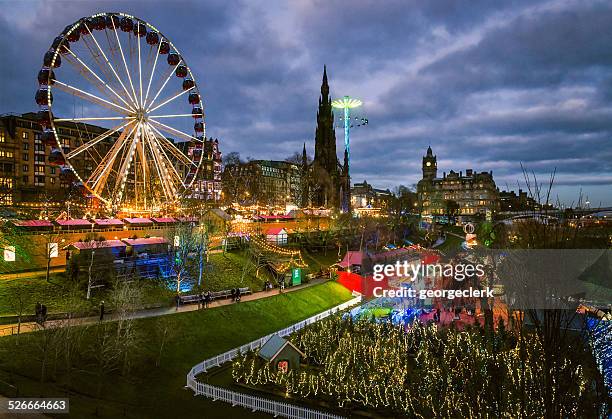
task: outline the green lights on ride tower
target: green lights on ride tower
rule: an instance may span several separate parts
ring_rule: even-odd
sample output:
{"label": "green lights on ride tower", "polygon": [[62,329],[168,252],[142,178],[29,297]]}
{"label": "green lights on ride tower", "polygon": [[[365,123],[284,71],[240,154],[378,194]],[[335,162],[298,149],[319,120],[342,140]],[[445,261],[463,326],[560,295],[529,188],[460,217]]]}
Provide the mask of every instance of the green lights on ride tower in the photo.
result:
{"label": "green lights on ride tower", "polygon": [[[350,163],[350,128],[354,125],[351,125],[351,109],[356,108],[362,105],[362,101],[358,99],[352,98],[348,96],[345,96],[341,99],[337,99],[332,102],[332,107],[343,110],[344,132],[344,138],[345,148],[347,155]],[[364,118],[358,118],[359,122],[358,126],[363,125],[367,125],[368,121]]]}

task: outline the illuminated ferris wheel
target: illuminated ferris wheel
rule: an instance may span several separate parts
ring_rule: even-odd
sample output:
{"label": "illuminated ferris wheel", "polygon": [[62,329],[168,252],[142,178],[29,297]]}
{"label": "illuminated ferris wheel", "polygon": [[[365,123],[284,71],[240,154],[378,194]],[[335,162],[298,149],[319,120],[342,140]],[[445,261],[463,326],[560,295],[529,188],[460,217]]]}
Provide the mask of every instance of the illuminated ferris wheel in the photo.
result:
{"label": "illuminated ferris wheel", "polygon": [[35,98],[39,107],[39,122],[43,128],[42,143],[52,147],[47,161],[52,165],[59,166],[62,181],[75,182],[88,194],[99,199],[109,208],[150,211],[166,208],[190,190],[202,163],[205,143],[205,126],[202,99],[196,81],[185,59],[167,37],[147,22],[124,13],[102,13],[81,19],[65,28],[44,55],[43,66],[38,75],[39,88]]}

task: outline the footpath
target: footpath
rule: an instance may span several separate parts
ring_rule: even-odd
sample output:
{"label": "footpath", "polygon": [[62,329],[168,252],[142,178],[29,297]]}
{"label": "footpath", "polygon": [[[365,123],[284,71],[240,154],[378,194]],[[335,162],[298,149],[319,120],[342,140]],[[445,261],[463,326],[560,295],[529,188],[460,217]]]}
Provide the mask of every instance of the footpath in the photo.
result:
{"label": "footpath", "polygon": [[[195,311],[199,309],[199,304],[188,304],[177,307],[165,307],[150,309],[137,310],[130,313],[124,319],[133,319],[155,317],[180,313]],[[280,289],[276,288],[268,291],[262,291],[251,294],[241,296],[241,302],[235,302],[230,299],[222,299],[214,301],[209,304],[209,309],[261,299],[281,294]],[[69,319],[53,320],[45,322],[45,328],[62,327],[94,324],[100,322],[99,316],[83,317]],[[311,286],[323,283],[330,279],[324,278],[318,278],[310,281],[306,284],[285,288],[282,293],[290,293]],[[17,323],[0,325],[0,337],[15,334],[17,334]],[[21,323],[21,328],[20,333],[27,333],[43,329],[40,325],[34,322]],[[119,316],[115,313],[104,314],[103,322],[109,322],[118,320]]]}

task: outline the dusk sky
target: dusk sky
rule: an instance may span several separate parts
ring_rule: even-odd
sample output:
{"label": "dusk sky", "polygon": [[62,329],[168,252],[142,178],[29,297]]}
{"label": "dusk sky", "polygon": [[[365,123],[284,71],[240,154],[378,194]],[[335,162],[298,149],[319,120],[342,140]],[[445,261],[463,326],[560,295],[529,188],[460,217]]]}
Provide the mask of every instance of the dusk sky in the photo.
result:
{"label": "dusk sky", "polygon": [[[20,113],[37,110],[33,97],[37,87],[36,76],[47,48],[64,27],[82,17],[105,11],[130,13],[156,26],[177,46],[194,73],[204,98],[208,135],[219,139],[223,153],[238,151],[244,157],[282,159],[307,146],[309,154],[313,155],[317,105],[323,67],[326,63],[333,97],[348,95],[361,98],[370,125],[353,130],[351,149],[353,182],[366,181],[383,188],[414,184],[421,178],[421,158],[429,144],[438,158],[439,174],[453,170],[491,171],[500,190],[524,185],[521,164],[545,183],[553,169],[557,170],[553,199],[568,205],[577,200],[581,188],[593,206],[612,205],[612,2],[608,1],[382,1],[174,1],[5,1],[0,2],[1,60],[0,113]],[[341,151],[342,129],[337,129],[338,155]]]}

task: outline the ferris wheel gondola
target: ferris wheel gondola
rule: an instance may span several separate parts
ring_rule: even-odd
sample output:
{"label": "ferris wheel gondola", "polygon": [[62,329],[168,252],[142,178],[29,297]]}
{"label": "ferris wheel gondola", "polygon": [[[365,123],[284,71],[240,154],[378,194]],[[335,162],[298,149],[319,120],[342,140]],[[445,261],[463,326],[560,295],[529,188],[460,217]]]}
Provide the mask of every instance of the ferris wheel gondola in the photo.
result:
{"label": "ferris wheel gondola", "polygon": [[49,164],[61,167],[63,179],[74,179],[87,194],[97,198],[111,208],[150,211],[165,208],[189,191],[197,176],[203,161],[202,145],[205,141],[204,107],[201,94],[193,74],[184,57],[170,40],[150,23],[123,13],[100,13],[77,21],[67,27],[54,40],[43,58],[43,66],[38,75],[39,86],[34,98],[39,107],[38,121],[43,128],[41,139],[42,145],[51,147],[48,159]]}

